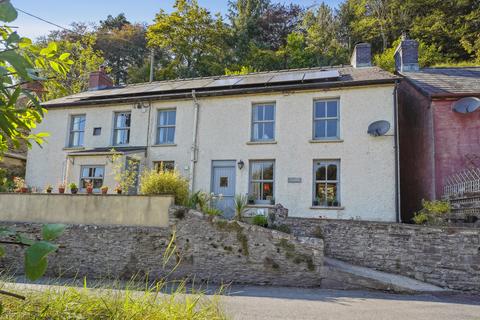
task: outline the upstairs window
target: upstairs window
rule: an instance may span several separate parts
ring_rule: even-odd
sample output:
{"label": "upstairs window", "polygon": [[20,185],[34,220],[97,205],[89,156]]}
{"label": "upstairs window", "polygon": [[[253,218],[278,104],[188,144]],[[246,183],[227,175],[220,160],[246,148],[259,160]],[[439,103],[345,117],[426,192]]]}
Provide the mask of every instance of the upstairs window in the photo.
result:
{"label": "upstairs window", "polygon": [[250,193],[254,198],[256,203],[262,204],[269,203],[274,199],[274,160],[267,160],[265,161],[250,161]]}
{"label": "upstairs window", "polygon": [[85,128],[86,116],[84,115],[73,115],[71,118],[70,128],[69,143],[69,147],[80,147],[84,146],[84,138]]}
{"label": "upstairs window", "polygon": [[340,207],[340,198],[339,194],[340,180],[339,172],[340,162],[337,160],[314,160],[314,195],[313,204],[314,206],[333,207]]}
{"label": "upstairs window", "polygon": [[128,145],[129,143],[130,136],[131,116],[131,112],[115,112],[114,126],[114,130],[113,145]]}
{"label": "upstairs window", "polygon": [[273,141],[275,138],[275,104],[257,104],[253,106],[252,113],[252,141]]}
{"label": "upstairs window", "polygon": [[158,110],[157,131],[157,139],[156,144],[173,144],[175,139],[176,114],[176,110]]}
{"label": "upstairs window", "polygon": [[326,140],[339,139],[339,100],[320,100],[314,102],[314,125],[313,140]]}

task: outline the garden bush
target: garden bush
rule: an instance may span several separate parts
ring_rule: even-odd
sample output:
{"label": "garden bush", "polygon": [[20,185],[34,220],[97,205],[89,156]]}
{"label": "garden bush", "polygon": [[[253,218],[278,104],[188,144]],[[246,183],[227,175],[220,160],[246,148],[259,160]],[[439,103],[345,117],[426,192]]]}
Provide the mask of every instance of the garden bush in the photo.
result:
{"label": "garden bush", "polygon": [[140,190],[141,194],[148,195],[173,195],[175,198],[175,204],[182,205],[188,200],[189,191],[188,188],[188,180],[181,176],[177,170],[171,171],[162,171],[158,172],[155,170],[145,170],[141,177]]}
{"label": "garden bush", "polygon": [[266,217],[262,215],[257,215],[253,217],[252,223],[259,226],[266,227],[268,226],[268,221]]}
{"label": "garden bush", "polygon": [[441,225],[446,224],[446,215],[451,211],[450,205],[448,201],[430,201],[422,200],[422,204],[423,208],[418,212],[415,213],[413,220],[416,224]]}

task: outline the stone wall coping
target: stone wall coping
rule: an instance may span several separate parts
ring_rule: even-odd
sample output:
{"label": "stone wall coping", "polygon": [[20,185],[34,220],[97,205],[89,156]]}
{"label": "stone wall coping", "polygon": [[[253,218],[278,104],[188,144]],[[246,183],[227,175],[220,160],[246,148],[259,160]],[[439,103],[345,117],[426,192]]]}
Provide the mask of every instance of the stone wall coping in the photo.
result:
{"label": "stone wall coping", "polygon": [[72,197],[85,196],[93,196],[110,197],[114,196],[115,197],[171,197],[175,195],[171,194],[153,195],[135,194],[113,194],[115,193],[106,194],[96,193],[88,194],[84,192],[75,194],[67,193],[62,194],[58,193],[27,193],[5,192],[0,192],[0,195],[18,195],[45,196],[68,196]]}

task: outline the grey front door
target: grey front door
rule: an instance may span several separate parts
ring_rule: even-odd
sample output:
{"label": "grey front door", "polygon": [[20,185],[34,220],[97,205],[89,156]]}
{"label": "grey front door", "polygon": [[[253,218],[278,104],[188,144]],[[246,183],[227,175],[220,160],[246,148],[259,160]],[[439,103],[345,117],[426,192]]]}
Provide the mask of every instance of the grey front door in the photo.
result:
{"label": "grey front door", "polygon": [[234,216],[234,201],[235,191],[236,161],[212,161],[212,182],[211,191],[216,195],[222,194],[224,196],[222,198],[215,201],[215,207],[223,211],[226,218],[230,218]]}

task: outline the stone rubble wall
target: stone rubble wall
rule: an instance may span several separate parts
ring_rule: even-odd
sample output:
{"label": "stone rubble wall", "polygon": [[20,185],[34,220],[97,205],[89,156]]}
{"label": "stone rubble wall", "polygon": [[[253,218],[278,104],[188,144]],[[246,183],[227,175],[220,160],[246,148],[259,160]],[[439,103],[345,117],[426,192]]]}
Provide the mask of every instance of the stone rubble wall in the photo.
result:
{"label": "stone rubble wall", "polygon": [[[236,283],[261,285],[319,287],[321,282],[323,271],[323,245],[320,239],[306,243],[298,242],[293,235],[239,222],[227,222],[223,220],[205,216],[201,213],[179,207],[172,207],[169,212],[169,227],[151,227],[107,225],[69,225],[66,231],[57,241],[62,247],[48,258],[49,262],[47,276],[58,277],[86,277],[90,279],[128,279],[148,273],[150,279],[162,279],[167,276],[169,280],[189,278],[197,283],[201,282],[224,283]],[[0,260],[0,268],[9,270],[9,273],[22,273],[24,248],[16,246],[8,246],[6,256]],[[11,225],[32,239],[40,234],[41,225],[32,223],[1,222],[2,226]],[[173,246],[177,247],[169,262],[164,266],[164,255],[172,237],[175,234]]]}
{"label": "stone rubble wall", "polygon": [[318,237],[324,241],[325,256],[331,257],[357,265],[406,276],[442,287],[456,290],[480,292],[480,229],[476,228],[429,227],[404,224],[345,220],[312,219],[292,218],[277,218],[276,224],[287,224],[294,235],[299,236]]}

